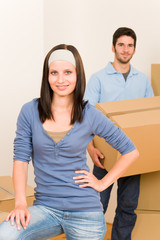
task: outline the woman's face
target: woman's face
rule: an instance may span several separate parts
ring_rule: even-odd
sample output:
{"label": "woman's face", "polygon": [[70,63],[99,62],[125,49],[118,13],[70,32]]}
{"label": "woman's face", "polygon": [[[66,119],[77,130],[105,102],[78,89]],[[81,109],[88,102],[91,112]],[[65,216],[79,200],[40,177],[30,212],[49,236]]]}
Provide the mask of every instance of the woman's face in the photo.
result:
{"label": "woman's face", "polygon": [[50,86],[54,93],[54,95],[65,96],[73,94],[76,85],[77,79],[77,75],[75,66],[72,63],[65,61],[58,60],[51,63],[50,62],[49,69],[49,82]]}

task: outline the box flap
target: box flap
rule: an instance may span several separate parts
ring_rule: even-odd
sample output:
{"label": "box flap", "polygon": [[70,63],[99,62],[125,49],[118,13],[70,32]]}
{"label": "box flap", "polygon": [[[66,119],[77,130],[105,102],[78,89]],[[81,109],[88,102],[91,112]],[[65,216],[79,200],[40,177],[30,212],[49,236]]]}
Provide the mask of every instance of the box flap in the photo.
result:
{"label": "box flap", "polygon": [[150,210],[151,211],[147,210],[136,210],[138,209],[135,210],[136,214],[146,215],[150,215],[152,214],[155,215],[153,214],[158,215],[160,216],[160,211],[156,211]]}
{"label": "box flap", "polygon": [[[5,200],[13,199],[14,197],[14,189],[12,179],[12,177],[8,176],[0,176],[0,201]],[[28,185],[27,184],[26,193],[27,198],[28,196],[32,196],[34,195],[34,191],[33,187],[32,187]]]}
{"label": "box flap", "polygon": [[116,101],[112,102],[98,103],[96,104],[96,108],[102,111],[103,113],[104,114],[109,117],[112,116],[124,114],[128,113],[132,113],[141,111],[145,111],[153,109],[160,109],[160,96],[156,96],[156,97],[145,98],[126,100]]}
{"label": "box flap", "polygon": [[117,125],[123,129],[123,128],[138,127],[143,126],[160,124],[160,109],[156,110],[151,110],[143,111],[135,113],[130,113],[121,115],[113,116],[110,119],[116,123]]}

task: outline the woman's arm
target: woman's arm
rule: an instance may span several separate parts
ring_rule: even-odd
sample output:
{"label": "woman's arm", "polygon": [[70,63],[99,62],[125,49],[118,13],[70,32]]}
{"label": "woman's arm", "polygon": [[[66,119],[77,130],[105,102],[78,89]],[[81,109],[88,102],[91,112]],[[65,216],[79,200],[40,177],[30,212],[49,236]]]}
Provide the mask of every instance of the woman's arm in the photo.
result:
{"label": "woman's arm", "polygon": [[30,215],[29,211],[27,207],[26,194],[26,190],[28,171],[28,163],[23,161],[20,161],[16,160],[15,162],[14,160],[13,171],[13,180],[15,195],[15,208],[7,217],[6,221],[8,221],[10,218],[11,224],[12,225],[14,225],[14,220],[16,221],[17,229],[20,230],[20,222],[25,230],[30,220]]}
{"label": "woman's arm", "polygon": [[[138,151],[133,143],[121,129],[117,126],[107,117],[101,112],[98,110],[94,108],[89,106],[88,115],[87,115],[90,126],[91,133],[94,135],[98,135],[99,137],[103,137],[107,143],[111,145],[114,148],[121,153],[121,155],[112,168],[109,172],[103,179],[99,180],[91,173],[84,170],[79,170],[75,172],[78,174],[83,174],[78,176],[74,177],[75,182],[78,183],[84,183],[79,187],[91,187],[95,189],[100,192],[107,188],[120,177],[123,175],[123,174],[129,167],[138,157],[139,155]],[[94,149],[93,145],[90,150]]]}
{"label": "woman's arm", "polygon": [[105,176],[105,177],[100,180],[99,180],[90,172],[88,172],[84,170],[80,170],[76,171],[76,174],[82,174],[80,175],[72,178],[75,180],[75,183],[83,183],[79,186],[82,187],[91,187],[95,189],[96,191],[100,192],[106,189],[120,177],[123,175],[123,174],[135,160],[139,157],[139,153],[137,149],[136,149],[131,152],[120,156],[120,157],[116,162],[110,171]]}

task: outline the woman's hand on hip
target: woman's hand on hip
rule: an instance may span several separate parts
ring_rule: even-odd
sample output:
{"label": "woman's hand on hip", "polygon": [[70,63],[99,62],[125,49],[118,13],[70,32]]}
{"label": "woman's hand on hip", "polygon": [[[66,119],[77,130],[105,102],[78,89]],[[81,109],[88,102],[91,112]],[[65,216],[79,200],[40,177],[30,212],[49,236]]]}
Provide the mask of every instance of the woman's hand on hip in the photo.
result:
{"label": "woman's hand on hip", "polygon": [[102,181],[97,179],[92,173],[85,170],[78,170],[74,172],[77,174],[81,174],[72,178],[74,179],[72,180],[75,180],[75,183],[80,183],[79,187],[85,188],[86,187],[90,187],[94,189],[99,192],[103,191],[104,189]]}

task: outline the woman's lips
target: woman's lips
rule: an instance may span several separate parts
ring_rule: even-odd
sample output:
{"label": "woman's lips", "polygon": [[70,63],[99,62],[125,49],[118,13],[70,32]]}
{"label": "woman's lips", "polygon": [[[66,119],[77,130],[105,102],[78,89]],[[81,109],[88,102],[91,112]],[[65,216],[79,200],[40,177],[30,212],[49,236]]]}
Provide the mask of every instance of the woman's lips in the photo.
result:
{"label": "woman's lips", "polygon": [[67,85],[57,85],[56,88],[57,86],[58,90],[64,90],[69,86]]}

